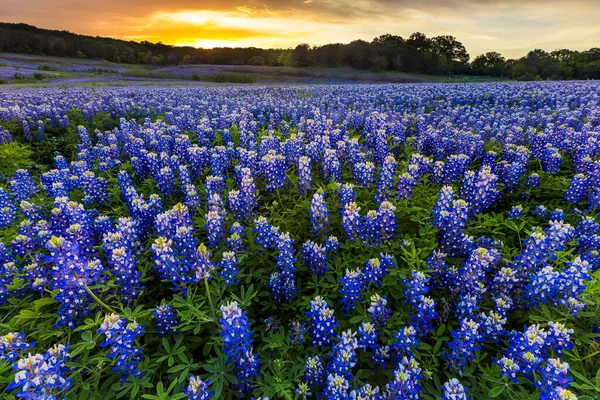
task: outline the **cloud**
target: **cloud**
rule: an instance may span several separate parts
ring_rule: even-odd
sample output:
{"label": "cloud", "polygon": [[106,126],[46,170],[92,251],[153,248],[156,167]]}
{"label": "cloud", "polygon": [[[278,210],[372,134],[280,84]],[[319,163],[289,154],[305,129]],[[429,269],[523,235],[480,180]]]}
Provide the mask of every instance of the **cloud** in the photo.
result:
{"label": "cloud", "polygon": [[0,0],[1,20],[13,22],[24,22],[47,28],[71,30],[78,33],[119,37],[128,39],[158,41],[173,44],[184,44],[208,47],[225,46],[289,47],[302,42],[321,44],[333,42],[347,42],[357,39],[369,40],[381,34],[390,33],[406,36],[418,30],[430,36],[452,34],[462,41],[472,56],[488,51],[499,51],[509,57],[517,57],[536,47],[552,50],[558,48],[586,49],[598,45],[595,38],[600,37],[600,28],[595,19],[597,0],[573,0],[569,2],[554,0],[404,0],[217,0],[209,1],[187,0],[134,0],[81,2],[77,0],[29,0],[26,8],[21,0]]}

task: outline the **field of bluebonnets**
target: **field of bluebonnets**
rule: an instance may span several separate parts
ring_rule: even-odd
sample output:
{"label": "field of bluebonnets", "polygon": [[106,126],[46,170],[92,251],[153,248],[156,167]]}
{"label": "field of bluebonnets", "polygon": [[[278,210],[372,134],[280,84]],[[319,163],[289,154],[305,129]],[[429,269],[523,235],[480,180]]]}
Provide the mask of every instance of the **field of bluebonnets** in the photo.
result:
{"label": "field of bluebonnets", "polygon": [[600,395],[600,293],[599,278],[600,134],[600,83],[596,82],[427,85],[187,88],[9,89],[0,92],[0,298],[0,392],[3,399],[206,399],[210,398],[331,399],[597,399]]}

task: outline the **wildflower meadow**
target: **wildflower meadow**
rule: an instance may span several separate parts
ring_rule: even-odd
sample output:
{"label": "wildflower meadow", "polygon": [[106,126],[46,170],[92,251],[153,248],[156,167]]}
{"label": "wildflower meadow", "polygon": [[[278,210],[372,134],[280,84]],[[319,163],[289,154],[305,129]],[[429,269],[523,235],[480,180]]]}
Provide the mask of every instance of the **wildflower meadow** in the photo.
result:
{"label": "wildflower meadow", "polygon": [[0,91],[0,393],[1,399],[326,399],[330,400],[599,399],[600,391],[600,83],[592,81],[460,84],[193,87],[7,88]]}

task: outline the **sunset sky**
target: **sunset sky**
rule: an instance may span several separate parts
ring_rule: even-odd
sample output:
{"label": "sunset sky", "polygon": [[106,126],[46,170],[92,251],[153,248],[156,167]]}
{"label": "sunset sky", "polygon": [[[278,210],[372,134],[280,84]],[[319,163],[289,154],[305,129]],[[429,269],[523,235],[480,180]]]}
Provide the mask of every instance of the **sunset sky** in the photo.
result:
{"label": "sunset sky", "polygon": [[292,47],[299,43],[321,44],[359,39],[369,40],[381,34],[390,33],[406,37],[418,30],[430,36],[449,34],[456,36],[466,47],[472,57],[487,51],[498,51],[509,57],[520,57],[533,48],[542,48],[549,51],[561,48],[581,50],[600,46],[599,0],[548,1],[540,0],[513,0],[505,1],[483,0],[361,0],[355,1],[333,0],[224,0],[204,1],[182,0],[165,1],[157,0],[102,0],[86,1],[64,0],[0,0],[0,22],[23,22],[45,28],[67,30],[78,33],[135,40],[161,41],[168,44],[202,47],[235,46],[276,47]]}

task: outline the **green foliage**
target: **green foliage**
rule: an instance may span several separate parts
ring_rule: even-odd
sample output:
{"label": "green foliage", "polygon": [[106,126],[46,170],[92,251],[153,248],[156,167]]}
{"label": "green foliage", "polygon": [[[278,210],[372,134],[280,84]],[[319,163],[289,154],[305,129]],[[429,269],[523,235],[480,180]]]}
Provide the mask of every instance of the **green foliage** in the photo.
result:
{"label": "green foliage", "polygon": [[[105,312],[102,303],[93,304],[93,313],[82,326],[70,333],[53,329],[58,305],[52,293],[11,300],[7,306],[0,307],[0,327],[2,331],[28,331],[41,348],[47,348],[58,339],[72,344],[70,349],[74,388],[67,395],[67,399],[144,399],[153,400],[180,399],[190,376],[210,376],[216,399],[234,399],[238,395],[231,387],[237,382],[232,366],[221,352],[222,346],[215,307],[234,299],[246,310],[256,332],[254,345],[261,357],[261,372],[255,395],[278,399],[295,399],[295,386],[302,378],[305,356],[319,354],[315,348],[308,349],[290,343],[288,333],[282,328],[267,331],[264,317],[276,314],[284,326],[304,318],[308,301],[318,294],[324,294],[330,302],[340,301],[339,278],[348,266],[360,266],[381,252],[388,252],[395,257],[397,265],[384,280],[382,289],[395,311],[381,340],[391,342],[391,334],[404,326],[409,316],[403,300],[404,284],[399,280],[408,278],[412,270],[427,271],[427,259],[437,247],[437,230],[431,223],[432,209],[440,189],[439,185],[427,181],[415,187],[411,200],[394,201],[400,239],[374,249],[344,240],[338,213],[331,213],[331,233],[341,239],[342,251],[329,262],[331,270],[322,278],[311,275],[301,261],[298,262],[298,301],[280,306],[273,304],[267,288],[268,275],[273,272],[276,254],[272,251],[260,252],[253,241],[254,233],[249,231],[248,248],[239,253],[241,285],[224,290],[222,278],[215,277],[208,290],[201,286],[189,287],[185,296],[171,290],[170,284],[156,280],[151,252],[140,253],[137,267],[143,273],[142,280],[153,282],[142,294],[134,310],[123,304],[115,293],[114,281],[108,281],[101,294],[101,300],[129,319],[146,324],[145,357],[141,365],[145,377],[120,383],[117,374],[112,371],[114,360],[107,358],[99,346],[103,339],[97,332]],[[538,204],[569,209],[561,198],[568,183],[564,176],[544,173],[533,167],[534,171],[540,173],[542,185],[533,191],[522,186],[489,211],[473,218],[466,231],[467,235],[492,237],[503,241],[502,258],[511,259],[518,253],[527,234],[545,221],[528,213]],[[574,327],[575,350],[564,353],[574,379],[572,385],[583,399],[597,399],[600,393],[600,347],[590,330],[600,323],[600,270],[586,290],[586,310],[576,319],[563,309],[544,307],[510,317],[514,324],[507,329],[522,329],[523,324],[563,321]],[[77,126],[84,125],[93,136],[94,130],[107,131],[119,124],[109,113],[100,113],[87,122],[81,110],[73,109],[68,114],[70,125],[65,129],[49,129],[43,141],[27,146],[17,121],[10,121],[3,124],[19,141],[0,146],[0,174],[10,176],[16,169],[39,164],[36,175],[51,167],[55,150],[74,160],[78,141]],[[297,245],[311,239],[308,198],[297,193],[297,171],[292,170],[287,173],[292,183],[276,193],[266,194],[260,181],[260,213],[283,232],[289,232]],[[502,377],[490,358],[498,353],[498,344],[487,344],[460,378],[472,399],[532,399],[536,390],[527,382],[514,383]],[[442,385],[450,376],[442,356],[455,324],[443,321],[419,346],[415,354],[424,371],[423,399],[437,400]],[[181,322],[177,334],[161,339],[152,328],[150,312],[162,299],[173,305]],[[126,217],[129,213],[121,198],[114,170],[99,174],[108,180],[111,200],[98,211],[112,217]],[[357,381],[383,386],[392,376],[374,373],[371,364],[363,362],[356,367]],[[337,183],[324,181],[318,170],[314,172],[315,190],[320,187],[326,189],[329,211],[337,208]],[[367,319],[366,301],[358,304],[357,312],[349,318],[339,318],[342,330],[356,327]],[[519,200],[518,193],[526,193],[530,196],[522,203],[526,215],[518,221],[507,220],[506,211]],[[364,212],[373,207],[374,189],[359,191],[357,202]],[[204,220],[208,205],[204,204],[197,212],[195,223],[198,237],[205,237]],[[0,363],[0,391],[12,380],[13,371],[7,363]],[[136,183],[137,188],[146,198],[157,189],[151,180]],[[406,167],[412,150],[410,140],[397,158],[402,167]],[[17,226],[3,231],[0,240],[6,241],[16,234]],[[165,209],[169,209],[181,199],[175,196],[165,199]],[[554,262],[563,266],[569,255],[561,252]],[[24,280],[17,277],[11,284],[12,291],[22,287]],[[239,141],[238,130],[235,126],[229,129],[235,143]],[[47,208],[52,207],[52,200],[40,196],[39,201]],[[350,170],[344,166],[342,179],[347,182],[351,176]],[[567,223],[575,224],[575,217],[568,212]],[[144,248],[149,248],[152,237],[145,240]],[[131,172],[131,166],[125,163],[121,168]],[[229,190],[235,185],[231,180],[226,182]],[[360,133],[352,131],[351,135],[359,139]],[[300,98],[311,93],[299,91]],[[563,168],[571,169],[567,160]],[[8,400],[10,395],[0,392]]]}
{"label": "green foliage", "polygon": [[0,176],[7,177],[12,176],[17,169],[26,168],[31,167],[34,163],[31,158],[33,153],[28,145],[15,142],[0,145]]}

